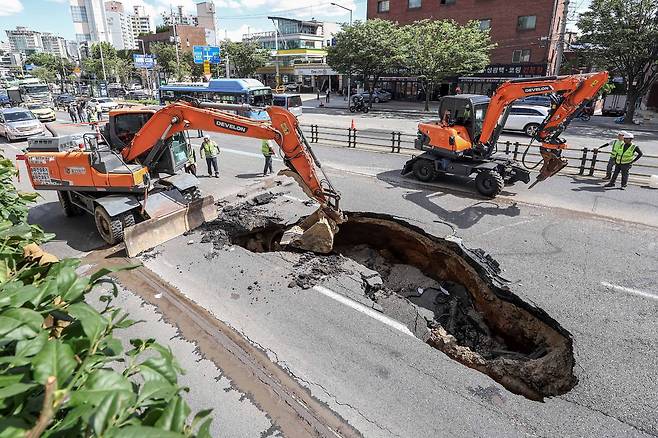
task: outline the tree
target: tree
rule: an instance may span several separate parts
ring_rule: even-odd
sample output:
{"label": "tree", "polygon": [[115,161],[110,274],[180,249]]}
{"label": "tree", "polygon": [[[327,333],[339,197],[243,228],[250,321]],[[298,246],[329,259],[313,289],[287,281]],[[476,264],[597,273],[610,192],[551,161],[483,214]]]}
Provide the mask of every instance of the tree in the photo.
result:
{"label": "tree", "polygon": [[48,68],[44,67],[37,67],[32,70],[32,75],[43,81],[47,83],[54,83],[57,79],[57,78],[54,72]]}
{"label": "tree", "polygon": [[357,21],[351,25],[342,25],[342,31],[336,35],[336,45],[327,48],[327,63],[335,70],[343,74],[355,74],[363,76],[365,88],[372,92],[382,75],[389,72],[402,65],[404,61],[404,41],[400,27],[389,21],[378,19],[364,21]]}
{"label": "tree", "polygon": [[[96,78],[104,80],[106,74],[108,77],[108,81],[112,75],[112,67],[114,62],[117,58],[117,51],[109,42],[101,42],[100,43],[96,43],[91,46],[91,56],[87,58],[83,61],[83,69],[89,74],[95,75]],[[101,58],[101,47],[102,49],[102,61]],[[103,71],[103,64],[105,68]]]}
{"label": "tree", "polygon": [[150,45],[150,51],[157,57],[158,66],[168,77],[173,76],[176,80],[181,81],[190,75],[191,71],[190,65],[185,62],[183,53],[179,54],[180,62],[177,62],[175,45],[162,43],[155,43]]}
{"label": "tree", "polygon": [[448,77],[474,73],[480,71],[489,64],[489,51],[496,46],[491,42],[488,31],[481,31],[477,21],[472,21],[463,26],[452,20],[431,20],[427,19],[402,27],[405,40],[405,51],[407,55],[406,65],[416,74],[424,79],[425,87],[425,110],[429,111],[429,101],[436,86]]}
{"label": "tree", "polygon": [[54,82],[58,80],[62,81],[66,81],[71,75],[75,66],[70,60],[48,53],[35,53],[28,56],[25,62],[27,64],[35,64],[38,68],[32,73],[41,80],[48,82]]}
{"label": "tree", "polygon": [[627,109],[623,123],[632,123],[637,103],[644,95],[658,76],[658,3],[654,0],[593,0],[589,10],[579,16],[578,26],[582,33],[580,41],[588,47],[583,53],[595,64],[623,75],[627,88]]}
{"label": "tree", "polygon": [[229,61],[235,70],[238,77],[250,77],[256,72],[258,68],[263,67],[268,62],[269,58],[267,50],[263,49],[257,44],[253,42],[234,42],[227,40],[221,43],[224,57],[228,56]]}

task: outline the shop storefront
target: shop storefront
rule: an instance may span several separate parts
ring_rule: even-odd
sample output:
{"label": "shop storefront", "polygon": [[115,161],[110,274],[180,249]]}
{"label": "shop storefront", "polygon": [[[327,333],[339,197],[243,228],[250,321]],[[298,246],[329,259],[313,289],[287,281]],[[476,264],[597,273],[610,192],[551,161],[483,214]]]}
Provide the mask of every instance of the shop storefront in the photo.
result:
{"label": "shop storefront", "polygon": [[487,95],[491,96],[499,85],[508,80],[527,77],[527,78],[545,76],[547,69],[547,64],[531,64],[525,63],[523,64],[496,64],[487,66],[482,73],[477,74],[477,76],[472,76],[460,77],[458,80],[458,85],[462,93]]}

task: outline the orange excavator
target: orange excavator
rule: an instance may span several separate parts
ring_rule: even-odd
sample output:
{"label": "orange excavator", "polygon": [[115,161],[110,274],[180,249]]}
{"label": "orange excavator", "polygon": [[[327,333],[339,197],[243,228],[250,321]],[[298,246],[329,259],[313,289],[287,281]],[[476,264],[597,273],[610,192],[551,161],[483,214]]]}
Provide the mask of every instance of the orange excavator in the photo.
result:
{"label": "orange excavator", "polygon": [[440,120],[434,123],[419,123],[415,148],[425,152],[407,161],[402,171],[403,175],[411,173],[419,180],[427,182],[442,174],[465,176],[475,175],[475,187],[483,196],[494,197],[500,193],[506,183],[511,184],[517,181],[528,183],[530,179],[529,171],[512,160],[496,155],[496,144],[503,129],[512,105],[515,101],[529,96],[548,95],[553,103],[547,116],[534,132],[531,141],[541,142],[540,151],[543,162],[536,180],[530,187],[554,175],[567,165],[567,160],[561,157],[561,151],[568,147],[566,141],[559,136],[583,107],[595,97],[608,80],[608,73],[604,71],[590,74],[516,79],[503,83],[490,98],[482,95],[461,94],[442,98],[439,110]]}
{"label": "orange excavator", "polygon": [[202,197],[196,176],[179,172],[188,162],[186,130],[201,130],[274,141],[278,144],[288,170],[283,172],[298,181],[306,194],[321,204],[314,220],[327,222],[328,237],[332,242],[335,225],[344,219],[338,205],[340,197],[327,178],[302,133],[294,115],[281,107],[267,107],[270,121],[254,120],[232,114],[226,110],[240,110],[242,106],[190,101],[180,101],[161,108],[153,107],[114,110],[109,113],[109,120],[102,131],[78,136],[39,137],[31,139],[24,157],[32,185],[36,190],[56,190],[66,216],[74,216],[86,213],[93,215],[99,235],[110,245],[125,240],[127,252],[131,256],[164,242],[217,217],[213,196]]}

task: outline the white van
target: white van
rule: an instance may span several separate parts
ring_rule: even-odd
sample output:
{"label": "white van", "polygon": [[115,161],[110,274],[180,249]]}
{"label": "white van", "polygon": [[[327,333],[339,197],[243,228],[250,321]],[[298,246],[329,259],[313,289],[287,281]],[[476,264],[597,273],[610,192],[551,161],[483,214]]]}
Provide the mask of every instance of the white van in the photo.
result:
{"label": "white van", "polygon": [[298,117],[302,115],[302,102],[301,95],[297,94],[273,94],[273,105],[282,107],[288,110],[294,115]]}

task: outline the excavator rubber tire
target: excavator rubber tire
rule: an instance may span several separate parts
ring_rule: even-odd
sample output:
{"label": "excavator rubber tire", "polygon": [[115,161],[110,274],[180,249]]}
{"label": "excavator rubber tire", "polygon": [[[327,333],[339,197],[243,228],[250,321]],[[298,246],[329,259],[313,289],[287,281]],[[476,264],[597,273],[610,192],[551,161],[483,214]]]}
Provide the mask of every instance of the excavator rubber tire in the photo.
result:
{"label": "excavator rubber tire", "polygon": [[72,202],[69,192],[65,191],[57,191],[58,198],[64,212],[67,217],[73,217],[83,215],[84,211]]}
{"label": "excavator rubber tire", "polygon": [[117,216],[111,217],[102,206],[96,206],[94,213],[94,217],[97,230],[104,241],[111,245],[115,245],[123,240],[123,231],[124,227],[122,219],[122,216]]}
{"label": "excavator rubber tire", "polygon": [[437,175],[437,173],[434,167],[434,163],[432,161],[424,159],[418,159],[413,165],[413,173],[415,177],[419,180],[423,182],[429,182],[435,179]]}
{"label": "excavator rubber tire", "polygon": [[183,194],[184,199],[189,202],[191,202],[195,200],[201,199],[202,195],[201,191],[198,187],[194,187],[185,191]]}
{"label": "excavator rubber tire", "polygon": [[504,187],[504,180],[500,173],[493,171],[482,171],[475,177],[475,183],[477,191],[482,195],[491,198],[495,198],[499,194],[500,194]]}
{"label": "excavator rubber tire", "polygon": [[136,222],[135,215],[131,212],[130,212],[123,214],[120,218],[123,226],[123,230],[131,226],[134,226]]}

